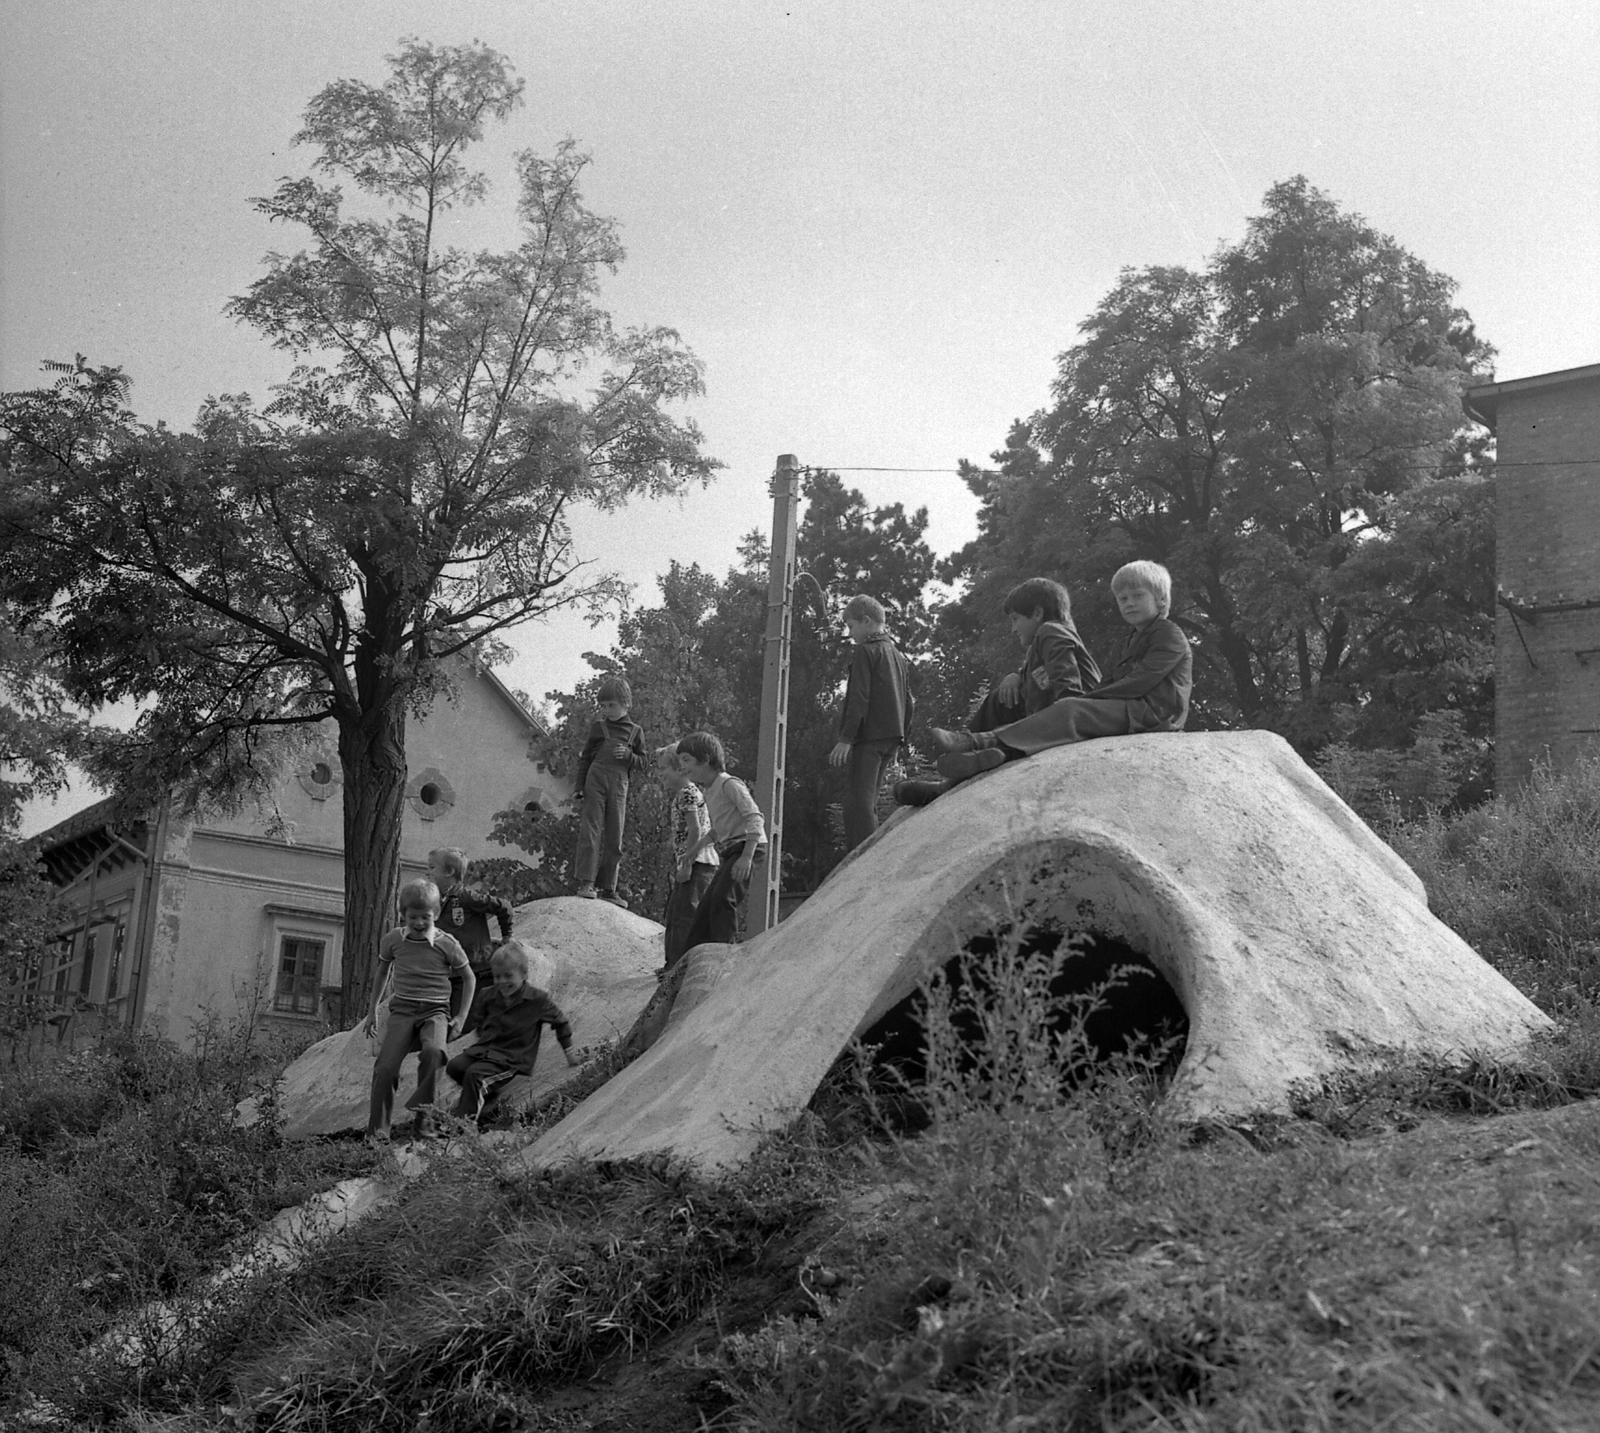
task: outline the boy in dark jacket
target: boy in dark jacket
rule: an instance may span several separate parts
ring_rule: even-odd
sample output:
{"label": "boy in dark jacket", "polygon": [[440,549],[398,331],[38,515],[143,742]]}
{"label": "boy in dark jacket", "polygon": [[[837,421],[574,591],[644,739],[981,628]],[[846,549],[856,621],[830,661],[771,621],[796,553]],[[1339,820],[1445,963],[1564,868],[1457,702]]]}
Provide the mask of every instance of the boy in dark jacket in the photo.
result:
{"label": "boy in dark jacket", "polygon": [[915,707],[910,688],[910,666],[887,634],[885,608],[871,596],[855,596],[846,605],[843,616],[854,650],[840,723],[839,740],[830,753],[830,764],[847,768],[847,790],[843,810],[846,851],[851,850],[869,837],[877,827],[876,802],[879,789],[896,752],[907,737]]}
{"label": "boy in dark jacket", "polygon": [[1090,696],[1066,697],[1031,715],[990,732],[932,730],[940,774],[955,782],[1057,745],[1106,736],[1181,729],[1186,721],[1192,684],[1192,656],[1184,632],[1170,620],[1171,578],[1164,566],[1140,560],[1118,569],[1111,583],[1122,619],[1134,628],[1108,682],[1097,687]]}
{"label": "boy in dark jacket", "polygon": [[514,917],[510,904],[484,887],[467,885],[468,865],[463,851],[458,848],[437,848],[429,852],[429,877],[439,889],[442,905],[438,920],[439,927],[454,938],[466,953],[476,984],[476,993],[468,1018],[474,1018],[491,991],[490,959],[496,944],[490,934],[489,919],[492,915],[497,922],[502,943],[512,937]]}
{"label": "boy in dark jacket", "polygon": [[575,800],[580,803],[580,825],[574,860],[575,895],[588,898],[598,896],[616,905],[626,905],[616,889],[630,777],[648,765],[643,729],[628,717],[632,694],[626,679],[614,675],[602,679],[597,692],[598,714],[592,725],[576,771]]}
{"label": "boy in dark jacket", "polygon": [[572,1031],[566,1016],[546,992],[529,984],[529,952],[522,942],[510,939],[499,947],[491,961],[493,983],[487,1000],[467,1022],[466,1032],[476,1032],[479,1038],[470,1048],[450,1059],[444,1070],[461,1085],[461,1094],[453,1114],[483,1123],[491,1122],[502,1090],[515,1076],[532,1074],[545,1024],[551,1025],[570,1067],[582,1063],[572,1049]]}

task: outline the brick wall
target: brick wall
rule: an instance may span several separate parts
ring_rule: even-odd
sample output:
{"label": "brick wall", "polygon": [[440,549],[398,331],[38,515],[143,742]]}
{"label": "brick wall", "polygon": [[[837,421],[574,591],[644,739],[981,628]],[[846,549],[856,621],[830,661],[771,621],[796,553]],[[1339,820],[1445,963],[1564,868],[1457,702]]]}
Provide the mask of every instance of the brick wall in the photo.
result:
{"label": "brick wall", "polygon": [[[1600,599],[1600,462],[1600,380],[1592,376],[1583,380],[1500,393],[1496,426],[1498,459],[1502,465],[1497,478],[1497,578],[1501,594],[1528,606]],[[1585,750],[1600,752],[1600,608],[1518,617],[1501,605],[1496,618],[1496,776],[1498,789],[1509,792],[1546,755],[1558,771]]]}

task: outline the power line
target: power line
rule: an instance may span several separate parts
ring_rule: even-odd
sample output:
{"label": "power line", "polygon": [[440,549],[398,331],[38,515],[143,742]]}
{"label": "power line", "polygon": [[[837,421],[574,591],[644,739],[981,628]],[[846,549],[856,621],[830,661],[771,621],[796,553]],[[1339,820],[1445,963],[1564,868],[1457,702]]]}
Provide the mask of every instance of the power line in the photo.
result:
{"label": "power line", "polygon": [[[801,471],[809,474],[824,471],[836,473],[858,472],[963,475],[963,470],[959,468],[892,467],[886,466],[847,466],[828,464],[806,464]],[[1520,462],[1494,461],[1492,470],[1585,466],[1600,466],[1600,458],[1574,458],[1557,460],[1532,460]],[[1439,470],[1439,464],[1384,464],[1391,469],[1400,468],[1408,471],[1435,472]],[[979,476],[1004,476],[997,470],[973,467],[972,471]],[[1490,471],[1490,469],[1473,467],[1460,470],[1462,476]]]}

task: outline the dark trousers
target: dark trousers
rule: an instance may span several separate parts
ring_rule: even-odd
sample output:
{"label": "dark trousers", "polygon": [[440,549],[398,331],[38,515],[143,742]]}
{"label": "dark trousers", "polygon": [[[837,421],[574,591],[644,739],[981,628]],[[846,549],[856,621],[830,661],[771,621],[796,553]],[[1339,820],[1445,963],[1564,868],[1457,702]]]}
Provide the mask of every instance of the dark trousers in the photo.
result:
{"label": "dark trousers", "polygon": [[665,965],[669,970],[681,959],[689,947],[685,944],[694,917],[718,869],[708,863],[694,862],[688,880],[674,883],[669,894],[665,922]]}
{"label": "dark trousers", "polygon": [[590,766],[586,777],[574,864],[574,879],[579,884],[592,884],[605,891],[615,891],[621,854],[629,780],[628,770],[617,766],[601,765],[598,761]]}
{"label": "dark trousers", "polygon": [[855,742],[851,746],[846,767],[846,792],[843,810],[845,845],[847,851],[861,844],[877,829],[876,801],[889,766],[901,743],[899,739]]}
{"label": "dark trousers", "polygon": [[386,1136],[391,1126],[394,1098],[403,1061],[413,1051],[419,1051],[419,1069],[417,1090],[407,1103],[407,1108],[430,1107],[435,1097],[437,1077],[446,1060],[448,1013],[440,1007],[418,1013],[398,1011],[391,1008],[375,1063],[371,1088],[368,1133]]}
{"label": "dark trousers", "polygon": [[1091,697],[1066,697],[1024,719],[996,729],[993,734],[1002,746],[1026,756],[1055,746],[1102,737],[1128,734],[1133,730],[1127,701],[1115,699],[1098,700]]}
{"label": "dark trousers", "polygon": [[695,911],[684,939],[685,953],[702,943],[736,943],[738,938],[738,914],[748,892],[749,878],[741,880],[734,875],[734,866],[743,849],[744,841],[736,840],[719,845],[718,852],[721,861]]}
{"label": "dark trousers", "polygon": [[501,1091],[520,1072],[502,1064],[481,1058],[469,1050],[452,1057],[445,1067],[446,1072],[461,1085],[461,1093],[453,1112],[458,1117],[479,1120],[493,1116]]}

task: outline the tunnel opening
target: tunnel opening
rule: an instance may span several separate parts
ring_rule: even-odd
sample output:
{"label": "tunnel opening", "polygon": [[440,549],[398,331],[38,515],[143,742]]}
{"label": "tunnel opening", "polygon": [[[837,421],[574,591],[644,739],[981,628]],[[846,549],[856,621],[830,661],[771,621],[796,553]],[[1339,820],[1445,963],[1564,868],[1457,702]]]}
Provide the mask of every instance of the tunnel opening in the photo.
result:
{"label": "tunnel opening", "polygon": [[[1058,1092],[1064,1096],[1113,1070],[1139,1070],[1164,1086],[1183,1060],[1189,1021],[1175,990],[1145,954],[1116,935],[1093,929],[1067,930],[1047,921],[1018,930],[1007,925],[969,937],[932,980],[901,1000],[861,1037],[868,1064],[861,1074],[888,1108],[892,1123],[917,1127],[932,1115],[923,1098],[932,1058],[937,1072],[948,1079],[954,1064],[963,1076],[975,1076],[995,1058],[994,1043],[1016,1038],[1003,1029],[1008,1022],[1027,1026],[1027,1034],[1052,1048]],[[1026,995],[1032,1008],[1018,1015],[1018,970],[1032,972]]]}

